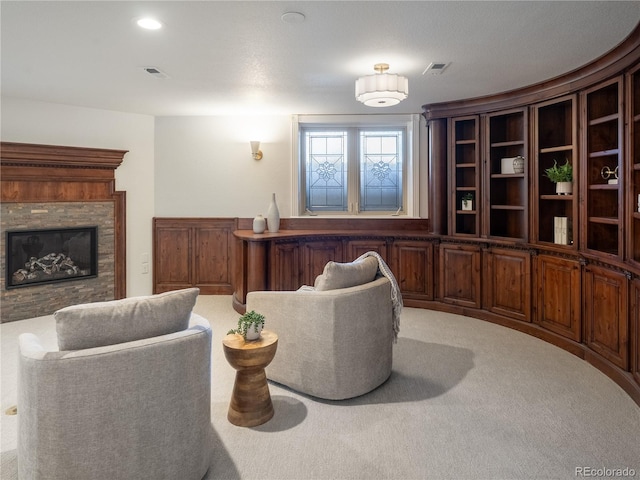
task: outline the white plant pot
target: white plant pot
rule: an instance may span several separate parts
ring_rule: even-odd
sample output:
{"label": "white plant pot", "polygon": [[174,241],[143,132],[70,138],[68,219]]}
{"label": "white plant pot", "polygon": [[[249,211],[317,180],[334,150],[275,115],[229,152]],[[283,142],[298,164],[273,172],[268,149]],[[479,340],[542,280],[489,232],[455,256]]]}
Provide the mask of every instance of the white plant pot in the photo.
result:
{"label": "white plant pot", "polygon": [[255,326],[257,325],[251,325],[251,327],[247,329],[245,339],[248,341],[256,340],[260,338],[260,335],[263,328],[261,325]]}
{"label": "white plant pot", "polygon": [[565,195],[572,194],[572,182],[559,182],[557,183],[556,184],[556,193],[560,195]]}
{"label": "white plant pot", "polygon": [[472,211],[473,209],[473,201],[471,200],[462,200],[462,210],[465,211]]}

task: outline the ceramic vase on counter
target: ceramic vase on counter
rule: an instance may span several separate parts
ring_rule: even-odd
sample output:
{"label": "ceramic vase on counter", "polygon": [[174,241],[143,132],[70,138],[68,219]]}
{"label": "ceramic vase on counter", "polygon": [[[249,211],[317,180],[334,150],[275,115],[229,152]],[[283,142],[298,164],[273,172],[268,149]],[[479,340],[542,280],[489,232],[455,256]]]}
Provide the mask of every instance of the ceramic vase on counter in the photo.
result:
{"label": "ceramic vase on counter", "polygon": [[260,214],[254,218],[253,223],[253,232],[259,234],[264,232],[266,228],[266,221],[264,217]]}
{"label": "ceramic vase on counter", "polygon": [[271,202],[268,209],[267,216],[267,228],[270,233],[275,233],[279,231],[280,221],[280,216],[278,207],[276,201],[276,194],[273,192]]}

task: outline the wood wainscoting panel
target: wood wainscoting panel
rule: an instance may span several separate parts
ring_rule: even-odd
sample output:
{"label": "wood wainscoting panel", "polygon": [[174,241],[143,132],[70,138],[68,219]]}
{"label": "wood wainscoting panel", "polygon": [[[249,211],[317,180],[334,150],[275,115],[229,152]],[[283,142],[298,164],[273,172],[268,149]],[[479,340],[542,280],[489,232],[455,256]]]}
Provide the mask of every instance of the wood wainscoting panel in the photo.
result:
{"label": "wood wainscoting panel", "polygon": [[222,294],[232,294],[234,242],[233,232],[236,227],[236,218],[154,218],[153,223],[154,262],[153,277],[153,292],[159,293],[171,290],[193,287],[200,287],[200,293],[209,295]]}

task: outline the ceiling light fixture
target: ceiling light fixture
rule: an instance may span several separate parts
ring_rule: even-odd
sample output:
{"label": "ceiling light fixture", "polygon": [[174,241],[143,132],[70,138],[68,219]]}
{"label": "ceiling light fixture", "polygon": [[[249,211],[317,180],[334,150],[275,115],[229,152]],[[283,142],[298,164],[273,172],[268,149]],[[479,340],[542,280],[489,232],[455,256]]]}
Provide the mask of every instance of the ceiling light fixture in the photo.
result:
{"label": "ceiling light fixture", "polygon": [[368,106],[375,107],[384,107],[396,105],[408,97],[408,81],[406,77],[400,75],[384,73],[389,69],[389,65],[385,63],[379,63],[374,65],[374,70],[379,73],[362,77],[355,81],[355,95],[357,100]]}
{"label": "ceiling light fixture", "polygon": [[152,18],[141,18],[136,21],[137,25],[141,27],[142,28],[150,30],[157,30],[161,28],[162,28],[162,23]]}

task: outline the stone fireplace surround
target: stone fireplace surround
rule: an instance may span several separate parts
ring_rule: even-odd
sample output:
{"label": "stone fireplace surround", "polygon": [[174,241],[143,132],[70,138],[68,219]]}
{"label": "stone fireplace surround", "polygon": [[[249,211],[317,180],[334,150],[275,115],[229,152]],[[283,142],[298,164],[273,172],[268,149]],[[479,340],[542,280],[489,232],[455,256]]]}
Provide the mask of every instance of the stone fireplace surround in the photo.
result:
{"label": "stone fireplace surround", "polygon": [[[126,151],[2,142],[0,154],[1,193],[0,224],[0,322],[6,322],[50,314],[62,307],[74,304],[123,298],[126,294],[125,192],[115,190],[115,170],[121,163]],[[7,230],[25,230],[98,225],[98,276],[93,278],[7,290],[5,248]]]}

